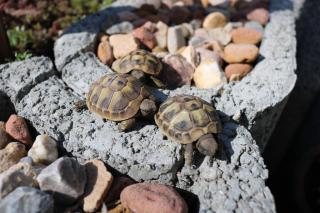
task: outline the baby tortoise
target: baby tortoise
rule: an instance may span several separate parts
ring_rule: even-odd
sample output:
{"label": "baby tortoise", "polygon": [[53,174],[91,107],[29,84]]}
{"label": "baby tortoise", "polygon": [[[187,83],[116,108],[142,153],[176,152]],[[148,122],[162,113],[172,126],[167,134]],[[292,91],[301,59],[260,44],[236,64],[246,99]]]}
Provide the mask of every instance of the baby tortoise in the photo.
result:
{"label": "baby tortoise", "polygon": [[151,79],[155,84],[156,86],[160,87],[164,87],[164,85],[157,77],[160,73],[162,69],[162,64],[160,60],[150,52],[147,51],[142,49],[138,49],[133,51],[127,55],[115,61],[112,65],[112,69],[117,72],[120,73],[130,73],[138,79],[144,82],[146,80],[147,76],[151,78]]}
{"label": "baby tortoise", "polygon": [[118,127],[120,131],[130,130],[134,126],[135,118],[139,115],[146,117],[152,117],[157,110],[154,99],[146,87],[137,79],[131,75],[127,74],[122,74],[113,73],[104,76],[94,83],[91,86],[86,98],[86,104],[89,110],[99,115],[108,120],[120,122]]}
{"label": "baby tortoise", "polygon": [[185,157],[186,164],[190,166],[192,164],[193,154],[193,142],[197,141],[196,146],[200,153],[205,155],[212,156],[216,153],[218,146],[214,134],[221,132],[222,126],[216,110],[207,102],[197,97],[189,95],[179,95],[167,99],[166,101],[161,104],[158,111],[155,116],[155,121],[162,133],[170,139],[181,144],[186,144]]}

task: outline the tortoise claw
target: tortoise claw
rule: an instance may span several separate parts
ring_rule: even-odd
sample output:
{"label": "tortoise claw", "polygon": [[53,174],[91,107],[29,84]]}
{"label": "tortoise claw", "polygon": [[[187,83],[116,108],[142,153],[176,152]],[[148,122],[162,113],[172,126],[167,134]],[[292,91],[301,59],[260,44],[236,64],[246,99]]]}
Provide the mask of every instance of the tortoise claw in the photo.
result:
{"label": "tortoise claw", "polygon": [[130,118],[132,119],[125,120],[119,123],[118,128],[120,132],[125,132],[130,130],[134,127],[136,120],[135,118]]}

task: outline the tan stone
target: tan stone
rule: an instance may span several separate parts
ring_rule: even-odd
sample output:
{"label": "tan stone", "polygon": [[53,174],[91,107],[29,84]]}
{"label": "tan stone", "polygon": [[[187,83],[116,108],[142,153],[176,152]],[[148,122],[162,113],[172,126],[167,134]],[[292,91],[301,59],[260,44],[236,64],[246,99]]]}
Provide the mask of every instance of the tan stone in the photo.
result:
{"label": "tan stone", "polygon": [[268,23],[269,19],[269,11],[263,8],[259,8],[257,9],[256,9],[247,14],[247,19],[251,21],[255,21],[261,23],[259,24],[266,25]]}
{"label": "tan stone", "polygon": [[4,149],[0,150],[0,173],[6,170],[15,164],[19,162],[19,160],[27,154],[25,146],[21,143],[17,142],[12,142],[8,144]]}
{"label": "tan stone", "polygon": [[200,62],[200,57],[196,50],[193,46],[188,46],[186,47],[180,51],[179,52],[180,55],[184,57],[187,61],[187,62],[191,64],[194,68],[198,66]]}
{"label": "tan stone", "polygon": [[169,51],[169,52],[173,54],[177,52],[177,50],[184,46],[185,46],[186,42],[184,37],[182,27],[178,26],[174,27],[169,27],[168,31],[167,40],[167,47]]}
{"label": "tan stone", "polygon": [[219,65],[222,65],[223,63],[223,61],[219,53],[218,52],[203,48],[197,48],[196,50],[198,53],[200,57],[200,64],[203,61],[215,61],[219,63]]}
{"label": "tan stone", "polygon": [[249,63],[253,62],[257,59],[259,52],[259,50],[255,45],[251,44],[236,44],[232,43],[232,44],[227,45],[224,50],[224,60],[229,63]]}
{"label": "tan stone", "polygon": [[[135,38],[139,40],[140,42],[141,43],[147,47],[147,48],[152,49],[156,46],[156,40],[154,34],[147,28],[146,28],[144,24],[143,26],[136,29],[132,32],[132,34]],[[147,21],[146,25],[148,23]]]}
{"label": "tan stone", "polygon": [[203,22],[203,27],[206,29],[211,29],[220,27],[224,27],[226,25],[227,21],[227,19],[224,14],[223,14],[219,12],[215,12],[211,13],[207,16],[205,18]]}
{"label": "tan stone", "polygon": [[241,27],[241,28],[236,29],[231,32],[232,37],[232,41],[235,43],[253,44],[257,44],[261,42],[263,34],[260,32],[256,30],[248,28]]}
{"label": "tan stone", "polygon": [[226,78],[224,73],[218,62],[209,60],[207,61],[202,61],[198,67],[196,69],[194,74],[193,79],[194,82],[196,87],[201,88],[214,88],[226,82]]}
{"label": "tan stone", "polygon": [[58,157],[58,153],[57,144],[55,140],[48,136],[49,135],[43,134],[45,135],[38,135],[33,145],[29,151],[28,152],[28,156],[32,158],[33,162],[36,163],[48,165],[55,161]]}
{"label": "tan stone", "polygon": [[157,44],[159,47],[164,49],[167,48],[167,40],[168,26],[164,23],[160,21],[156,24],[157,31],[155,32],[155,36],[157,43]]}
{"label": "tan stone", "polygon": [[216,28],[214,29],[208,30],[209,35],[211,39],[211,40],[215,40],[217,41],[224,46],[225,46],[231,42],[231,32],[230,32],[224,28]]}
{"label": "tan stone", "polygon": [[229,64],[225,69],[225,73],[228,80],[231,81],[238,81],[240,80],[249,73],[252,69],[252,65],[248,64]]}
{"label": "tan stone", "polygon": [[114,57],[118,59],[118,58],[122,57],[139,48],[139,44],[132,34],[117,34],[110,36],[109,40],[110,42],[110,44],[113,49],[113,53]]}
{"label": "tan stone", "polygon": [[97,55],[100,61],[104,64],[106,64],[110,66],[113,62],[114,58],[112,48],[109,42],[107,41],[102,41],[98,46]]}
{"label": "tan stone", "polygon": [[86,166],[87,179],[87,183],[85,191],[84,201],[83,208],[85,212],[94,212],[98,210],[102,204],[105,199],[108,192],[112,184],[113,178],[112,173],[108,172],[103,162],[99,160],[92,160],[87,162],[86,161],[85,168]]}

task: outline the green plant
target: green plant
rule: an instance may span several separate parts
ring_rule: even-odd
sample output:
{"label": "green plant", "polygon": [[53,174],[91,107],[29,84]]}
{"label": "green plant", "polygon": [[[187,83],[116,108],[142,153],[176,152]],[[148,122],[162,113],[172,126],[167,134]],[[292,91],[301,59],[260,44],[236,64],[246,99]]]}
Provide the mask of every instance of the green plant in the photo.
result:
{"label": "green plant", "polygon": [[17,50],[19,51],[24,50],[26,49],[27,45],[33,42],[31,30],[27,30],[26,31],[25,26],[17,26],[7,31],[8,36],[10,44],[13,47]]}
{"label": "green plant", "polygon": [[28,52],[30,51],[26,51],[24,52],[20,52],[22,53],[15,52],[15,60],[17,61],[21,61],[29,58],[32,57],[32,53]]}

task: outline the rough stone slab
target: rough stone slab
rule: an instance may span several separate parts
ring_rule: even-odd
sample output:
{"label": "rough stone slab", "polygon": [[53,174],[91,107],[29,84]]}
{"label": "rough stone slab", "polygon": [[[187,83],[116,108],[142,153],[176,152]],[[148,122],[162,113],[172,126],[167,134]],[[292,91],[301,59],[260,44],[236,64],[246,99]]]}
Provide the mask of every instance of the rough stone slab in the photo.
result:
{"label": "rough stone slab", "polygon": [[[223,132],[218,135],[220,143],[220,151],[216,158],[205,157],[204,159],[198,156],[195,169],[191,170],[183,166],[183,149],[180,145],[164,139],[156,126],[140,122],[136,130],[126,133],[119,133],[114,122],[104,121],[99,117],[86,110],[77,113],[73,108],[73,104],[79,99],[77,94],[70,90],[58,76],[53,76],[48,79],[37,84],[15,105],[18,114],[28,119],[40,134],[47,133],[69,152],[82,161],[99,158],[120,172],[126,174],[139,181],[158,182],[173,185],[191,191],[198,196],[200,203],[200,212],[208,212],[223,211],[227,212],[249,210],[260,212],[275,212],[273,197],[264,183],[268,175],[257,145],[245,128],[234,123],[229,117],[220,112],[223,125]],[[199,90],[195,88],[183,87],[173,91],[160,91],[154,92],[159,99],[165,99],[167,95],[184,94],[184,93],[193,94],[203,98],[208,101],[212,100],[217,94],[218,90]]]}
{"label": "rough stone slab", "polygon": [[174,178],[174,171],[177,170],[181,160],[180,151],[181,146],[173,143],[169,143],[163,139],[160,133],[155,134],[156,126],[148,126],[142,127],[139,131],[134,131],[127,133],[119,133],[114,122],[107,121],[105,122],[99,117],[91,113],[87,110],[79,113],[74,110],[74,103],[79,99],[70,92],[57,77],[53,77],[34,87],[21,101],[16,107],[20,115],[30,120],[36,129],[41,133],[47,133],[59,142],[63,142],[64,148],[75,156],[83,160],[88,160],[94,158],[100,158],[116,169],[123,173],[128,174],[136,180],[146,180],[159,179],[164,182],[172,182]]}
{"label": "rough stone slab", "polygon": [[3,91],[10,95],[12,101],[15,102],[20,100],[24,95],[28,93],[30,89],[38,83],[42,81],[55,74],[54,67],[53,69],[53,64],[49,58],[45,57],[33,57],[22,62],[15,62],[8,64],[4,64],[0,65],[0,91]]}
{"label": "rough stone slab", "polygon": [[230,84],[225,87],[225,92],[218,101],[218,108],[227,114],[232,115],[238,112],[242,113],[241,123],[247,127],[258,144],[263,151],[282,111],[295,84],[297,77],[295,73],[296,66],[296,58],[295,60],[296,48],[294,14],[292,10],[292,3],[288,0],[272,0],[270,8],[270,21],[266,27],[264,37],[260,49],[261,60],[255,67],[253,71],[245,78],[236,84]]}
{"label": "rough stone slab", "polygon": [[[62,70],[62,78],[72,90],[83,97],[89,90],[91,83],[97,80],[104,75],[113,71],[109,67],[104,65],[97,59],[93,53],[87,52],[89,53],[82,53],[76,58],[66,65]],[[82,68],[86,67],[86,69]]]}
{"label": "rough stone slab", "polygon": [[[219,97],[212,97],[213,101],[217,104],[217,108],[231,116],[237,114],[241,115],[240,123],[247,127],[262,150],[263,150],[287,101],[288,97],[294,86],[296,81],[296,76],[294,72],[296,68],[296,59],[295,61],[296,47],[294,15],[292,8],[292,2],[289,0],[271,0],[270,7],[270,23],[267,24],[260,50],[260,61],[251,73],[241,81],[237,83],[230,83],[225,85]],[[76,87],[75,91],[82,95],[85,87],[87,89],[94,78],[89,78],[90,74],[94,76],[100,76],[99,71],[92,70],[91,67],[84,64],[72,63],[61,71],[64,73],[68,73],[64,79],[67,84],[74,89]],[[108,9],[100,12],[97,14],[105,14],[105,20],[116,23],[117,18],[114,13],[106,13],[107,11],[120,10],[130,10],[146,2],[143,0],[132,0],[128,1],[117,1]],[[105,30],[102,24],[96,16],[90,16],[85,19],[87,22],[100,23],[101,29]],[[68,30],[77,32],[74,29],[85,27],[80,21]],[[75,59],[82,50],[78,49],[78,51],[75,55],[74,60],[79,60],[83,61],[85,56],[81,56],[81,59]],[[87,74],[82,75],[72,70],[86,70]],[[76,86],[72,83],[75,79],[80,79],[81,85]],[[98,64],[96,69],[103,69],[105,68]],[[212,96],[211,91],[208,91],[207,97]],[[64,39],[63,35],[57,42]],[[89,60],[94,60],[90,57],[96,57],[90,55]],[[58,50],[64,53],[63,48]],[[60,71],[61,66],[56,65]],[[68,31],[64,34],[68,36]],[[66,58],[62,54],[61,58]],[[81,81],[80,78],[87,79]]]}
{"label": "rough stone slab", "polygon": [[[177,178],[177,171],[181,168],[182,162],[181,149],[180,145],[164,139],[154,124],[143,126],[140,130],[127,133],[118,133],[114,122],[104,121],[86,110],[80,113],[72,109],[73,100],[77,99],[67,90],[62,87],[59,79],[53,77],[48,80],[39,84],[31,90],[29,94],[23,98],[17,106],[19,114],[30,120],[37,130],[43,133],[47,132],[57,140],[62,141],[64,147],[82,161],[98,157],[117,170],[139,181],[146,181],[159,182],[178,186],[192,191],[199,196],[201,212],[209,211],[216,211],[224,209],[226,202],[232,202],[236,205],[229,204],[228,212],[239,208],[240,202],[248,208],[254,209],[258,208],[257,212],[274,211],[274,205],[272,196],[269,190],[265,185],[265,180],[268,175],[257,146],[246,129],[230,121],[228,117],[224,117],[224,130],[219,136],[223,148],[217,159],[213,160],[208,157],[205,158],[199,169],[199,174],[196,169],[191,172],[196,174],[190,175],[188,169],[184,168]],[[215,194],[225,193],[222,197],[217,198]],[[207,191],[214,194],[208,196]],[[190,188],[189,183],[194,183]]]}

